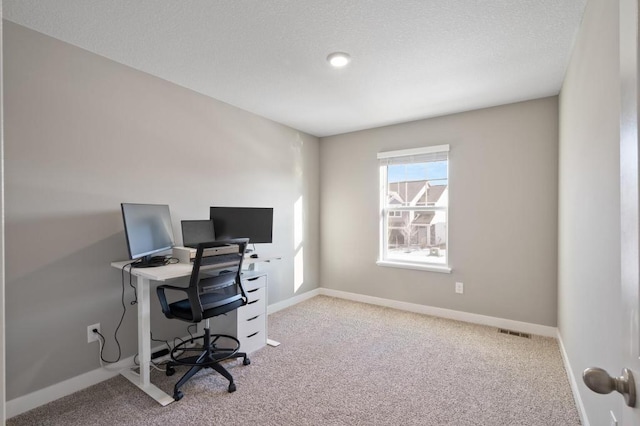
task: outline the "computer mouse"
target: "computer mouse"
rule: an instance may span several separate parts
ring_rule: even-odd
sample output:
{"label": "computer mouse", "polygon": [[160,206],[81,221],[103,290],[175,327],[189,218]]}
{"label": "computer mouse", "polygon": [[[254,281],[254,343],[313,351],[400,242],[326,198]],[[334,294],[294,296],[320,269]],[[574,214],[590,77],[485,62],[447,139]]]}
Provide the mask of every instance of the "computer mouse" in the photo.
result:
{"label": "computer mouse", "polygon": [[253,254],[249,256],[252,258],[258,258],[258,254]]}

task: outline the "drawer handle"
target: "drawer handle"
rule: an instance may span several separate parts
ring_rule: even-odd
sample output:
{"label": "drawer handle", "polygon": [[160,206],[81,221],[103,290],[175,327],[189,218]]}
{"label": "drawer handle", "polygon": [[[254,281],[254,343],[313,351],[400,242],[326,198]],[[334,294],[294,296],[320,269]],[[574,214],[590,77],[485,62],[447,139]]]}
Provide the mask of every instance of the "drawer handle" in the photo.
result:
{"label": "drawer handle", "polygon": [[256,303],[261,299],[256,299],[258,300],[249,301],[248,304],[252,304]]}
{"label": "drawer handle", "polygon": [[252,293],[257,291],[260,289],[258,288],[255,289],[246,291],[249,293]]}
{"label": "drawer handle", "polygon": [[246,320],[248,323],[248,321],[252,321],[260,317],[260,315],[257,315],[253,317]]}
{"label": "drawer handle", "polygon": [[247,281],[254,281],[260,278],[261,277],[256,277],[252,278],[248,278]]}
{"label": "drawer handle", "polygon": [[247,336],[247,338],[250,338],[260,333],[258,332],[260,331],[253,333]]}

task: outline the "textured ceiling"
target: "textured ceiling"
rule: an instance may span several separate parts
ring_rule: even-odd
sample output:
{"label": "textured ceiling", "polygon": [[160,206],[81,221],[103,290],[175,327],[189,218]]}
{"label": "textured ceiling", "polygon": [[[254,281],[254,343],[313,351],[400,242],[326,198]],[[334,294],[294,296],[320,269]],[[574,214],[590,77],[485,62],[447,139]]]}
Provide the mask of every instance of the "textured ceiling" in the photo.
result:
{"label": "textured ceiling", "polygon": [[[6,19],[254,113],[319,137],[552,95],[559,93],[573,43],[587,0],[176,0],[3,0],[3,14]],[[328,54],[335,51],[346,51],[354,58],[345,69],[332,69],[325,60]]]}

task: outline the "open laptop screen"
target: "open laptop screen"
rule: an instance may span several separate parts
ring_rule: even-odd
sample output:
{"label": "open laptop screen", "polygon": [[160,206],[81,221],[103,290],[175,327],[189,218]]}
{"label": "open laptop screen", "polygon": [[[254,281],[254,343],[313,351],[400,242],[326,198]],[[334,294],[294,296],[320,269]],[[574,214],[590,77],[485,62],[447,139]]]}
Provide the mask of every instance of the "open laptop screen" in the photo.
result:
{"label": "open laptop screen", "polygon": [[215,237],[213,221],[211,220],[183,220],[181,222],[183,239],[183,245],[186,247],[196,248],[199,243],[214,241]]}

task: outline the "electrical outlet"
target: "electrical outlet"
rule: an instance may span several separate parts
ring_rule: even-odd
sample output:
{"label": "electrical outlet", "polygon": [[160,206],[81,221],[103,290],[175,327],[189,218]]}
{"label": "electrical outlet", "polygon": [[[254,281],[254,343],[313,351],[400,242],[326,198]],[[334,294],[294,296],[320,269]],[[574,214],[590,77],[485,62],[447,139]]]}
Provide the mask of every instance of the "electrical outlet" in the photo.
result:
{"label": "electrical outlet", "polygon": [[456,282],[455,285],[455,292],[459,294],[462,294],[464,291],[464,286],[462,282]]}
{"label": "electrical outlet", "polygon": [[98,334],[93,331],[95,328],[99,333],[100,331],[100,323],[96,323],[87,327],[87,342],[90,343],[94,341],[98,341],[99,337]]}

